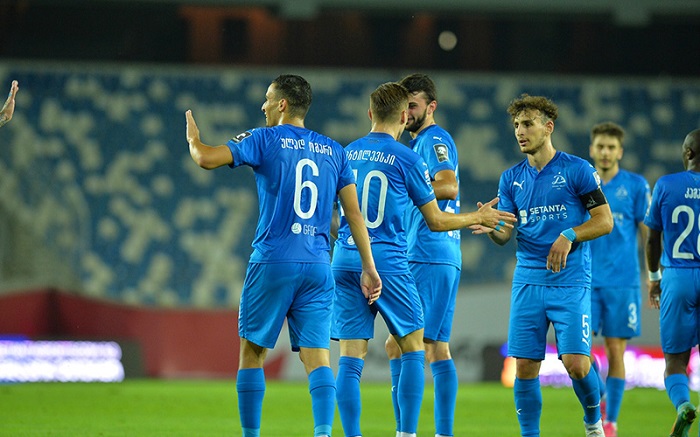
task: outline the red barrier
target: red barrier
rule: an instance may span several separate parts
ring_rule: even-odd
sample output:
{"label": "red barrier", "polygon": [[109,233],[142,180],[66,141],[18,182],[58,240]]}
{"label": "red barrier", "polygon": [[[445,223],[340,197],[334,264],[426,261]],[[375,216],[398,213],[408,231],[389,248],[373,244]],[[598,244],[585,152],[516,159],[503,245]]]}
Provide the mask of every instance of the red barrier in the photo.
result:
{"label": "red barrier", "polygon": [[[45,289],[4,295],[0,295],[0,333],[7,335],[22,335],[30,338],[95,339],[127,340],[137,342],[141,348],[146,376],[171,378],[192,377],[233,378],[238,370],[239,339],[237,333],[237,310],[160,309],[127,305],[89,298],[52,289]],[[271,379],[279,376],[284,363],[272,362],[266,368],[266,373]]]}

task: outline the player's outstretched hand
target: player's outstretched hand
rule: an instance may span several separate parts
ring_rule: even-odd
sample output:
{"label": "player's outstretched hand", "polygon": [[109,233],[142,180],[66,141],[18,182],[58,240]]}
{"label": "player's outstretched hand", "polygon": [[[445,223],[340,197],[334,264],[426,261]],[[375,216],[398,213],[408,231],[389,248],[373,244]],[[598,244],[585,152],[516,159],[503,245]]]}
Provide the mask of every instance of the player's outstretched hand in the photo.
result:
{"label": "player's outstretched hand", "polygon": [[199,130],[192,114],[192,110],[187,110],[185,114],[186,118],[186,137],[189,144],[196,140],[198,141],[200,139],[200,135]]}
{"label": "player's outstretched hand", "polygon": [[477,234],[493,232],[499,232],[503,233],[505,228],[513,228],[514,224],[517,220],[514,214],[505,211],[501,211],[493,208],[498,202],[500,198],[497,197],[486,203],[478,202],[477,205],[478,206],[481,219],[481,224],[470,226],[474,234]]}
{"label": "player's outstretched hand", "polygon": [[4,105],[0,111],[0,126],[2,126],[11,120],[13,116],[15,108],[15,101],[16,95],[19,89],[18,81],[14,80],[12,82],[10,91]]}
{"label": "player's outstretched hand", "polygon": [[382,286],[382,282],[380,277],[375,268],[370,270],[363,270],[361,277],[361,286],[363,294],[367,299],[370,305],[376,301],[381,295]]}

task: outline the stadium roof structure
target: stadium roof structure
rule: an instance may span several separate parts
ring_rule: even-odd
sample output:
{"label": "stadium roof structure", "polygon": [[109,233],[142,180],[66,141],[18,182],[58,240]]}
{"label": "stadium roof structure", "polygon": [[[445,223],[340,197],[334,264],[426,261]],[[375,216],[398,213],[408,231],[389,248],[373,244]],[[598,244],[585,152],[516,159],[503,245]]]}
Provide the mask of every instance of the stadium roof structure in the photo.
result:
{"label": "stadium roof structure", "polygon": [[[415,0],[139,0],[142,3],[181,4],[197,6],[258,6],[274,8],[282,16],[293,19],[311,18],[322,9],[344,9],[376,11],[398,10],[407,11],[454,11],[503,14],[530,14],[545,13],[570,15],[591,14],[612,15],[618,24],[636,26],[646,25],[654,16],[685,17],[696,15],[700,16],[700,1],[696,0],[573,0],[529,0],[526,5],[520,0],[439,0],[435,1]],[[46,3],[85,3],[85,0],[34,0]],[[92,0],[91,3],[103,2],[108,3],[133,3],[133,0]]]}

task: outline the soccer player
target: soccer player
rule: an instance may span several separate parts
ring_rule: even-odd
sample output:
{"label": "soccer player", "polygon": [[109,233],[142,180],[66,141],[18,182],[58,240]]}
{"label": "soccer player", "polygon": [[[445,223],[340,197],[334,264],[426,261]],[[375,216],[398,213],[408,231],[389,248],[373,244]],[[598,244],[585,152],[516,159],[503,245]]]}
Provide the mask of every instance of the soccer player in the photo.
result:
{"label": "soccer player", "polygon": [[15,98],[19,89],[18,82],[17,80],[12,81],[10,92],[0,112],[0,127],[4,126],[8,122],[10,121],[14,113],[15,107]]}
{"label": "soccer player", "polygon": [[[449,348],[449,343],[461,268],[460,230],[444,232],[431,232],[418,207],[410,206],[405,217],[408,261],[410,270],[415,280],[423,308],[425,324],[423,340],[426,358],[430,366],[434,384],[434,418],[437,437],[453,436],[454,415],[458,384],[457,373]],[[439,208],[443,211],[460,213],[458,157],[456,146],[450,134],[435,123],[434,114],[437,107],[437,93],[435,85],[431,78],[424,74],[413,74],[403,78],[400,82],[409,92],[408,121],[406,127],[411,136],[410,147],[421,156],[428,166],[431,182]],[[391,334],[385,344],[390,363],[392,386],[392,397],[398,430],[400,423],[400,411],[398,407],[397,385],[400,378],[401,350]]]}
{"label": "soccer player", "polygon": [[[508,339],[508,355],[516,358],[516,377],[514,385],[514,401],[522,436],[539,436],[542,399],[539,378],[541,362],[545,356],[547,332],[551,323],[556,333],[558,354],[572,380],[574,390],[583,408],[586,436],[603,436],[597,376],[591,369],[589,356],[591,339],[590,308],[591,261],[588,241],[611,232],[613,225],[612,214],[600,186],[600,179],[595,169],[586,161],[555,149],[551,141],[559,108],[545,97],[524,94],[511,102],[508,108],[517,142],[526,159],[505,171],[499,181],[499,209],[518,214],[516,264],[513,277]],[[474,229],[475,233],[487,232],[492,241],[500,245],[507,243],[513,234],[511,228],[504,228],[504,232],[493,232],[487,229]]]}
{"label": "soccer player", "polygon": [[365,306],[377,299],[381,292],[381,281],[375,268],[366,227],[359,207],[353,174],[342,147],[335,141],[304,127],[304,120],[312,99],[310,84],[300,76],[280,75],[268,87],[262,107],[266,120],[266,127],[242,132],[224,145],[213,147],[202,143],[191,111],[186,111],[187,133],[191,157],[202,168],[211,169],[226,165],[232,168],[244,165],[252,167],[255,173],[259,199],[259,219],[239,308],[240,359],[237,380],[238,401],[243,437],[259,437],[265,384],[263,365],[267,350],[274,347],[286,317],[293,350],[297,351],[308,375],[314,421],[314,436],[330,436],[335,408],[335,383],[329,357],[331,312],[334,290],[334,283],[330,265],[330,226],[334,201],[338,195],[358,251],[358,264],[361,268],[355,292],[363,297]]}
{"label": "soccer player", "polygon": [[[627,340],[640,335],[641,293],[638,233],[646,240],[646,227],[643,222],[650,198],[650,187],[642,176],[620,168],[619,162],[623,155],[624,129],[611,121],[594,125],[591,132],[590,156],[602,181],[602,189],[612,211],[614,222],[613,231],[608,235],[592,240],[590,244],[592,257],[592,291],[591,324],[594,335],[601,334],[605,339],[605,348],[609,366],[606,380],[601,385],[601,413],[606,437],[617,437],[617,421],[625,388],[625,375],[624,356]],[[596,361],[592,356],[592,364],[598,373]]]}
{"label": "soccer player", "polygon": [[[663,176],[655,183],[650,207],[644,221],[649,229],[646,245],[646,253],[649,281],[649,297],[652,307],[660,309],[660,338],[665,360],[665,385],[669,398],[678,412],[670,437],[686,437],[698,413],[690,401],[687,371],[691,350],[697,344],[700,333],[700,310],[698,305],[700,295],[700,129],[695,129],[687,135],[682,146],[682,159],[686,171]],[[659,265],[663,266],[663,279]]]}
{"label": "soccer player", "polygon": [[383,261],[377,267],[383,282],[382,297],[371,305],[360,305],[366,299],[358,292],[360,267],[356,242],[348,231],[347,214],[342,215],[334,250],[332,266],[336,284],[336,293],[334,302],[332,336],[340,341],[340,356],[337,380],[337,401],[342,424],[347,437],[360,436],[360,381],[369,340],[373,337],[375,315],[380,313],[401,350],[401,375],[397,385],[399,407],[401,411],[399,433],[401,437],[415,436],[424,388],[424,372],[425,354],[423,342],[423,312],[415,281],[410,273],[406,251],[406,238],[403,217],[411,202],[418,207],[431,230],[442,232],[480,224],[501,233],[517,220],[513,214],[492,209],[499,199],[494,199],[472,213],[452,214],[441,211],[436,201],[427,166],[420,156],[397,140],[404,130],[408,116],[409,92],[399,83],[387,83],[379,86],[371,95],[368,114],[371,121],[371,133],[349,144],[345,150],[357,179],[361,208],[371,238],[374,257]]}

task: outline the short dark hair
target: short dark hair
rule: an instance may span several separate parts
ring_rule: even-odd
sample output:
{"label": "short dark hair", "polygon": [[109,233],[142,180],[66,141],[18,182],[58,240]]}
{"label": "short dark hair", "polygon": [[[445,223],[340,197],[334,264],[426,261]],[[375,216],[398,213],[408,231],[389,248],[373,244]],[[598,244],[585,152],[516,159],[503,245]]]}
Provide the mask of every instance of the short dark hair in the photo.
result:
{"label": "short dark hair", "polygon": [[541,96],[531,96],[525,93],[518,98],[511,101],[508,107],[507,111],[511,116],[512,121],[524,110],[536,110],[540,111],[543,117],[552,121],[555,121],[558,116],[558,107],[548,98]]}
{"label": "short dark hair", "polygon": [[623,145],[625,133],[624,129],[619,125],[609,121],[607,121],[594,125],[590,132],[591,144],[597,135],[608,135],[617,138],[621,146]]}
{"label": "short dark hair", "polygon": [[409,92],[404,86],[396,82],[389,82],[381,85],[372,92],[370,96],[370,108],[372,112],[372,116],[379,121],[390,121],[392,117],[398,117],[402,111],[408,109]]}
{"label": "short dark hair", "polygon": [[312,100],[312,92],[310,84],[301,76],[288,74],[283,74],[274,79],[272,83],[276,85],[276,91],[280,97],[286,99],[289,106],[290,115],[301,118],[305,117],[310,107]]}
{"label": "short dark hair", "polygon": [[428,102],[437,101],[437,92],[435,84],[428,75],[420,73],[415,73],[402,78],[399,83],[405,87],[410,94],[424,92],[427,98]]}

